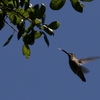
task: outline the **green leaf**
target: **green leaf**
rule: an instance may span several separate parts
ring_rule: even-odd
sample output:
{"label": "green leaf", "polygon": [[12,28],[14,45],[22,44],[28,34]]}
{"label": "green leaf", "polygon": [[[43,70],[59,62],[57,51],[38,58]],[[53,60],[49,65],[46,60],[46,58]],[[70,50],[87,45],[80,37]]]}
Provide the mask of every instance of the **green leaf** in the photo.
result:
{"label": "green leaf", "polygon": [[15,25],[19,24],[21,21],[21,17],[19,17],[16,15],[12,13],[10,13],[9,18],[11,22]]}
{"label": "green leaf", "polygon": [[35,31],[34,34],[34,38],[37,39],[41,37],[42,36],[41,32]]}
{"label": "green leaf", "polygon": [[50,4],[50,8],[53,10],[57,10],[61,9],[64,5],[66,1],[67,0],[51,0]]}
{"label": "green leaf", "polygon": [[18,9],[19,5],[19,0],[13,0],[14,7],[17,7]]}
{"label": "green leaf", "polygon": [[50,35],[54,35],[54,34],[53,30],[46,25],[43,25],[43,28],[45,29],[43,29],[46,33]]}
{"label": "green leaf", "polygon": [[7,2],[9,3],[7,4],[10,9],[13,9],[14,8],[14,4],[13,1],[9,1],[11,2]]}
{"label": "green leaf", "polygon": [[29,46],[26,44],[25,43],[22,47],[22,51],[23,55],[27,58],[25,59],[28,59],[31,53]]}
{"label": "green leaf", "polygon": [[73,8],[77,11],[81,13],[83,12],[84,5],[78,0],[70,0]]}
{"label": "green leaf", "polygon": [[12,0],[3,0],[7,5],[8,3],[9,2]]}
{"label": "green leaf", "polygon": [[37,25],[41,24],[41,20],[40,20],[36,18],[34,21],[36,25]]}
{"label": "green leaf", "polygon": [[44,34],[44,39],[47,45],[48,47],[49,45],[49,41],[45,33]]}
{"label": "green leaf", "polygon": [[41,17],[42,19],[45,13],[46,9],[46,8],[44,4],[41,4],[41,6],[38,12],[38,16],[39,20]]}
{"label": "green leaf", "polygon": [[56,21],[54,21],[48,25],[48,27],[54,30],[56,30],[60,25],[60,23]]}
{"label": "green leaf", "polygon": [[90,2],[94,0],[92,0],[79,0],[85,2]]}
{"label": "green leaf", "polygon": [[11,35],[10,36],[4,44],[3,47],[7,45],[8,45],[8,44],[11,40],[13,36],[13,34]]}
{"label": "green leaf", "polygon": [[28,12],[23,10],[22,8],[19,8],[15,11],[19,14],[22,15],[26,18],[28,18],[29,17]]}

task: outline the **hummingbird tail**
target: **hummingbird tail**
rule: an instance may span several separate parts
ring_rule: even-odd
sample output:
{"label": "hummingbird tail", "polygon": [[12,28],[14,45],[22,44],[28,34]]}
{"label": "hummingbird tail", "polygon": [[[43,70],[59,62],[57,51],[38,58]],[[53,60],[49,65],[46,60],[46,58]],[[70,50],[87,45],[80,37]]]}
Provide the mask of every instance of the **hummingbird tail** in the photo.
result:
{"label": "hummingbird tail", "polygon": [[86,80],[81,70],[76,73],[83,82],[86,82]]}

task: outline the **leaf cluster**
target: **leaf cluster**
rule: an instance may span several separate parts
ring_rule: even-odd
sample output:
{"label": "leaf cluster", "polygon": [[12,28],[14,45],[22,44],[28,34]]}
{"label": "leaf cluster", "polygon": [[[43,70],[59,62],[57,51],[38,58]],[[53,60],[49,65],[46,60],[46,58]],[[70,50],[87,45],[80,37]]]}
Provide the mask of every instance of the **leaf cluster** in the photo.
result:
{"label": "leaf cluster", "polygon": [[[37,4],[33,6],[30,2],[30,0],[1,0],[0,3],[0,30],[4,28],[5,24],[9,25],[13,30],[14,31],[12,35],[11,33],[11,37],[10,35],[7,40],[4,44],[3,46],[9,45],[7,44],[10,43],[11,40],[15,32],[17,33],[17,38],[19,41],[22,37],[23,44],[22,49],[23,56],[24,55],[27,57],[25,58],[29,58],[30,54],[30,46],[31,46],[35,43],[36,39],[39,39],[42,35],[48,47],[50,43],[49,44],[49,40],[47,36],[48,35],[53,36],[54,34],[54,30],[56,30],[60,25],[61,24],[57,21],[54,21],[49,24],[47,24],[45,23],[46,17],[46,6],[42,3],[41,5]],[[7,21],[8,19],[10,22],[9,24]],[[27,24],[28,22],[28,26]]]}
{"label": "leaf cluster", "polygon": [[[90,2],[94,0],[70,0],[72,7],[78,12],[82,13],[83,12],[83,8],[85,7],[84,4],[82,2]],[[51,2],[50,2],[50,7],[52,10],[58,10],[62,8],[66,2],[66,0],[51,0]],[[83,1],[81,2],[81,1]]]}
{"label": "leaf cluster", "polygon": [[[30,2],[30,0],[0,0],[0,30],[2,30],[6,24],[11,28],[13,29],[13,34],[10,35],[7,40],[4,44],[3,46],[4,46],[8,45],[13,37],[14,34],[17,33],[17,39],[20,40],[22,38],[23,43],[22,50],[23,55],[28,59],[30,55],[31,51],[30,50],[30,46],[32,46],[35,42],[38,39],[43,36],[43,38],[48,47],[50,44],[48,37],[49,36],[54,36],[55,33],[53,32],[60,26],[60,22],[56,21],[54,21],[50,23],[49,24],[45,23],[46,17],[46,6],[42,3],[40,6],[39,4],[33,5]],[[90,2],[93,0],[70,0],[72,7],[77,11],[82,13],[83,12],[83,8],[85,7],[82,2]],[[51,0],[50,3],[50,8],[53,10],[59,10],[63,7],[66,2],[66,0]],[[10,23],[8,21],[9,19]],[[28,25],[26,24],[29,23]]]}

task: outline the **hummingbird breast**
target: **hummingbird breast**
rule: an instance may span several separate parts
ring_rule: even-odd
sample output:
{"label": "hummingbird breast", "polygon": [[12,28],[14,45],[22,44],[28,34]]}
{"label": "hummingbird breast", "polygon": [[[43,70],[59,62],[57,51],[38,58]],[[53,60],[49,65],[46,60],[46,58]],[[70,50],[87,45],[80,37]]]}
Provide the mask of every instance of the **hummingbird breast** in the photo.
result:
{"label": "hummingbird breast", "polygon": [[69,60],[69,64],[71,69],[75,74],[80,70],[81,70],[80,63],[79,65],[78,61]]}

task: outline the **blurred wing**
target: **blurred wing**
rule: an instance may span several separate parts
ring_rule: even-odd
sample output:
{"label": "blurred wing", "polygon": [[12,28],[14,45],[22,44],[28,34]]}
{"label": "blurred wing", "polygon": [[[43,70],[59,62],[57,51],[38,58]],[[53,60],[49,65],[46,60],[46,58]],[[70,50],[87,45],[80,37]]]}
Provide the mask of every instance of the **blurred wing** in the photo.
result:
{"label": "blurred wing", "polygon": [[87,62],[95,60],[100,59],[100,57],[92,57],[90,58],[84,58],[86,59],[82,58],[84,59],[79,59],[79,63],[82,64],[87,63]]}
{"label": "blurred wing", "polygon": [[85,75],[86,74],[90,72],[89,69],[85,68],[87,67],[81,66],[82,71]]}

